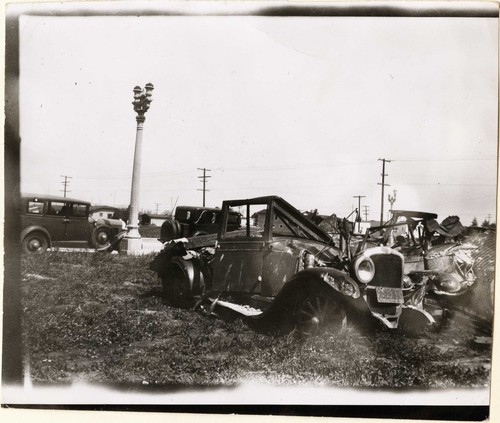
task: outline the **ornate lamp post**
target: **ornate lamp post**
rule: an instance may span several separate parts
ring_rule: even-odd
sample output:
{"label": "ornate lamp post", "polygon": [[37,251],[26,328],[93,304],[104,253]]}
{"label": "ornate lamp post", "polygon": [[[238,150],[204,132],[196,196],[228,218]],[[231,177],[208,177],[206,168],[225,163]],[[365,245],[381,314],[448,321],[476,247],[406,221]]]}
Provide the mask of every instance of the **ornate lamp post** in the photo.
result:
{"label": "ornate lamp post", "polygon": [[142,140],[143,128],[145,120],[145,114],[149,108],[152,98],[153,84],[149,83],[145,85],[144,90],[138,86],[133,89],[134,93],[134,101],[132,102],[134,110],[137,114],[136,118],[137,124],[134,158],[130,203],[129,220],[127,227],[128,231],[125,237],[126,251],[127,255],[141,250],[141,237],[138,230],[139,223],[138,219],[139,207],[139,198],[140,178],[142,147]]}
{"label": "ornate lamp post", "polygon": [[[389,193],[388,198],[388,200],[391,206],[390,211],[394,210],[393,209],[393,204],[396,202],[397,190],[393,190],[393,195],[392,197]],[[391,217],[390,215],[389,218]]]}
{"label": "ornate lamp post", "polygon": [[[393,204],[396,202],[396,198],[397,190],[393,190],[393,195],[392,197],[389,193],[388,198],[388,200],[390,204],[389,219],[392,217]],[[389,242],[388,240],[389,244],[390,245],[394,244],[394,236],[397,232],[397,228],[393,228],[391,230],[390,228]]]}

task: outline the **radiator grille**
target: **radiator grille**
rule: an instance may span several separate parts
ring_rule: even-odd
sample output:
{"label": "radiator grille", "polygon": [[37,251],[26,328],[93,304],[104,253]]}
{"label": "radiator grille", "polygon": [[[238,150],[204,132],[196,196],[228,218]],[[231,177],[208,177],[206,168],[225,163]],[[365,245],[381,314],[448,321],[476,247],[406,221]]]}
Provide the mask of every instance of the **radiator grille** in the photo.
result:
{"label": "radiator grille", "polygon": [[373,279],[370,283],[371,286],[402,288],[403,264],[401,257],[391,254],[378,254],[370,256],[375,266],[375,275]]}

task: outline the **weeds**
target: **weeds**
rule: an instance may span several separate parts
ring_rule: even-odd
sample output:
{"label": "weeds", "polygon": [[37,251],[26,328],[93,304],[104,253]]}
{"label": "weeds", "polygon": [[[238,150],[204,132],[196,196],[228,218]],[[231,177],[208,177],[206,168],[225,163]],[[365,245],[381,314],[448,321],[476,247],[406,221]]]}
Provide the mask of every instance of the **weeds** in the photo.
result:
{"label": "weeds", "polygon": [[462,362],[473,356],[481,358],[488,364],[489,350],[470,348],[471,335],[452,326],[446,334],[430,335],[429,339],[409,339],[395,331],[362,338],[354,332],[339,336],[328,334],[315,338],[301,339],[294,335],[274,337],[257,333],[248,328],[241,320],[227,321],[211,318],[194,311],[171,308],[162,300],[160,282],[147,268],[152,256],[127,256],[102,254],[50,252],[42,255],[22,256],[22,276],[23,330],[25,359],[29,360],[32,378],[36,381],[63,382],[81,380],[96,382],[210,386],[234,384],[254,380],[277,384],[328,385],[359,387],[432,387],[487,386],[489,379],[489,369],[486,365],[472,366]]}

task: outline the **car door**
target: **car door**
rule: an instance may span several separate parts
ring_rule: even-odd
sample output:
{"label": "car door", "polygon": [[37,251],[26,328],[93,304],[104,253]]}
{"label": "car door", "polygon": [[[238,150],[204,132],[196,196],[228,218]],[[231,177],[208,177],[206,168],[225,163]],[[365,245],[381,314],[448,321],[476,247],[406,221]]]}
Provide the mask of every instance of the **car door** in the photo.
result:
{"label": "car door", "polygon": [[271,240],[267,247],[264,255],[262,277],[263,281],[262,290],[262,295],[267,296],[276,296],[281,289],[296,273],[298,269],[298,261],[304,247],[300,241],[299,233],[292,230],[292,226],[297,226],[299,222],[293,221],[279,207],[275,205],[272,210],[270,230],[271,232]]}
{"label": "car door", "polygon": [[262,217],[267,211],[267,204],[254,205],[245,206],[246,217],[242,229],[237,231],[227,231],[228,220],[226,211],[225,227],[218,242],[213,262],[213,289],[220,291],[226,291],[250,294],[259,294],[262,289],[262,276],[263,258],[267,242],[267,235],[265,227],[265,217],[258,219],[256,213],[259,212]]}
{"label": "car door", "polygon": [[63,201],[49,201],[48,204],[43,227],[49,232],[52,242],[56,245],[60,244],[64,242],[66,238],[66,217],[67,203]]}
{"label": "car door", "polygon": [[70,245],[75,245],[87,246],[90,239],[90,235],[91,225],[88,218],[89,205],[80,203],[67,203],[67,212],[65,218],[65,241]]}

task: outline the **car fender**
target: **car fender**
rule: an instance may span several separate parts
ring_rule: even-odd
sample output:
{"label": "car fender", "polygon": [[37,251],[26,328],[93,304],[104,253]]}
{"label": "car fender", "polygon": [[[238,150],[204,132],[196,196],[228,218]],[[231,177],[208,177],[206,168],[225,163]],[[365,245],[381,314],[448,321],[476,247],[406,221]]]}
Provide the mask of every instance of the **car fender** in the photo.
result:
{"label": "car fender", "polygon": [[[285,284],[278,294],[270,307],[260,314],[246,317],[246,320],[253,328],[265,330],[278,327],[289,318],[291,310],[295,307],[296,297],[296,292],[301,290],[305,287],[320,290],[325,289],[331,293],[333,297],[343,305],[350,318],[358,324],[362,324],[369,321],[371,313],[366,303],[361,297],[359,288],[354,280],[348,275],[337,269],[325,267],[318,267],[304,270],[297,273]],[[347,290],[351,295],[346,294],[346,287],[351,287]]]}
{"label": "car fender", "polygon": [[294,280],[302,280],[315,281],[346,296],[355,299],[359,298],[361,295],[358,285],[349,275],[337,269],[328,267],[316,267],[303,270],[292,277],[288,283],[293,283]]}
{"label": "car fender", "polygon": [[124,229],[124,221],[120,219],[101,218],[97,218],[95,221],[95,226],[98,227],[107,227],[115,231]]}
{"label": "car fender", "polygon": [[458,273],[457,271],[445,272],[438,270],[425,270],[421,271],[414,271],[407,273],[413,283],[418,284],[424,283],[428,285],[428,291],[432,292],[437,295],[453,297],[461,296],[462,295],[469,291],[475,280],[468,280]]}
{"label": "car fender", "polygon": [[[91,243],[97,251],[101,252],[104,251],[111,251],[115,249],[119,244],[123,238],[127,235],[127,231],[124,230],[116,234],[116,229],[114,232],[113,229],[106,226],[100,226],[95,228],[91,236]],[[94,233],[98,230],[104,228],[109,229],[111,238],[109,244],[101,247],[96,247],[94,240]]]}
{"label": "car fender", "polygon": [[303,270],[294,275],[281,290],[276,299],[278,304],[282,301],[281,297],[287,298],[289,292],[298,289],[305,285],[311,286],[315,286],[315,290],[324,288],[331,293],[334,298],[343,303],[346,308],[351,315],[362,316],[366,317],[371,313],[367,304],[361,297],[361,292],[356,282],[347,274],[337,269],[329,267],[316,267]]}
{"label": "car fender", "polygon": [[21,242],[29,233],[36,232],[40,232],[44,234],[47,238],[48,242],[50,248],[52,243],[51,238],[49,232],[44,228],[40,226],[32,225],[27,227],[21,232],[20,238]]}

